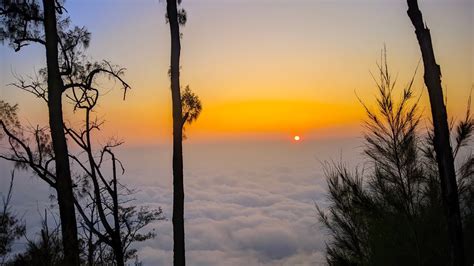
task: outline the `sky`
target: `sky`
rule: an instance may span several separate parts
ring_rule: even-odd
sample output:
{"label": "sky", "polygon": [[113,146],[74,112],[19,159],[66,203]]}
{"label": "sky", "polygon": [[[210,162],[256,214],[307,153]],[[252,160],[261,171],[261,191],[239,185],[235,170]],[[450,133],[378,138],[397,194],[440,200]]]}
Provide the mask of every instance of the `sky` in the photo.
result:
{"label": "sky", "polygon": [[[389,64],[393,75],[398,75],[399,89],[407,83],[417,66],[420,54],[413,28],[407,16],[405,1],[385,0],[296,1],[282,0],[239,1],[187,0],[181,6],[187,10],[188,20],[183,30],[181,61],[181,84],[189,87],[200,96],[203,106],[201,117],[187,129],[190,141],[202,142],[247,139],[291,139],[292,135],[301,135],[306,139],[316,139],[348,137],[360,134],[360,126],[364,113],[356,94],[368,103],[373,102],[376,88],[370,72],[375,72],[382,48],[387,47]],[[86,1],[68,0],[65,5],[74,25],[85,25],[93,35],[88,54],[93,61],[106,59],[127,69],[124,79],[133,87],[125,101],[121,101],[119,85],[104,83],[103,90],[106,94],[97,112],[98,117],[106,120],[104,135],[112,135],[125,140],[131,145],[146,145],[152,143],[169,143],[171,136],[171,96],[167,74],[170,49],[169,29],[165,21],[165,1],[136,0],[116,0]],[[442,1],[438,0],[419,1],[426,23],[431,29],[437,60],[441,66],[450,116],[459,117],[464,112],[473,81],[473,3],[467,0]],[[19,103],[23,115],[31,124],[46,123],[46,109],[41,101],[8,86],[14,79],[12,74],[31,75],[44,65],[44,51],[38,46],[25,47],[20,53],[15,53],[6,45],[0,48],[0,95],[9,101]],[[415,85],[416,92],[422,95],[423,108],[429,108],[420,70]],[[66,110],[66,118],[73,121],[75,116],[70,110]]]}
{"label": "sky", "polygon": [[[189,265],[279,265],[319,265],[323,263],[325,246],[329,236],[317,221],[315,203],[324,208],[327,203],[323,162],[344,161],[350,168],[363,166],[363,143],[361,123],[364,119],[364,111],[356,96],[373,108],[376,88],[370,73],[376,72],[382,48],[386,45],[390,68],[401,90],[414,73],[420,59],[419,49],[413,28],[406,14],[406,2],[400,0],[184,0],[182,6],[187,10],[188,20],[182,31],[181,84],[190,86],[201,98],[204,110],[198,120],[187,128],[184,149],[186,247]],[[85,25],[93,35],[87,54],[94,60],[106,59],[127,69],[124,77],[132,88],[124,102],[118,85],[102,80],[104,96],[95,114],[106,122],[98,141],[103,143],[108,135],[120,138],[126,142],[116,151],[126,169],[121,181],[136,192],[136,204],[162,208],[168,220],[149,225],[157,231],[157,237],[136,246],[143,265],[172,265],[172,245],[171,94],[167,75],[170,49],[169,30],[165,20],[165,0],[67,0],[66,7],[74,25]],[[419,0],[426,23],[431,29],[437,61],[441,66],[449,116],[458,118],[463,115],[473,82],[474,4],[469,0]],[[29,125],[47,125],[47,109],[40,100],[6,85],[14,81],[13,74],[28,76],[44,66],[44,50],[38,46],[29,46],[16,53],[6,46],[0,46],[0,98],[20,105],[20,118]],[[15,180],[13,202],[14,210],[25,219],[30,237],[39,231],[40,215],[43,209],[56,204],[47,196],[55,192],[29,172],[19,171]],[[430,109],[420,67],[415,83],[415,93],[421,96],[421,107],[426,119]],[[12,165],[0,160],[0,194],[4,194]],[[82,119],[65,104],[65,118],[72,122]],[[25,240],[14,244],[17,251],[25,248]],[[299,142],[292,141],[295,135],[302,136]]]}

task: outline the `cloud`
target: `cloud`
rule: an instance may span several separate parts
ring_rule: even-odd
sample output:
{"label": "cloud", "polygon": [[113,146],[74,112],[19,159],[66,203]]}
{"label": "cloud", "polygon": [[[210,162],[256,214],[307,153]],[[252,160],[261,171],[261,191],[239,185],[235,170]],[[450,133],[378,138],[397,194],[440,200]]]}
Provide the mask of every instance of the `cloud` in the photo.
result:
{"label": "cloud", "polygon": [[[190,167],[186,169],[186,180],[185,217],[187,258],[190,265],[314,265],[322,264],[324,260],[324,242],[326,238],[320,229],[316,215],[314,204],[324,198],[325,182],[322,178],[320,169],[315,170],[313,164],[302,167],[293,168],[289,165],[279,165],[274,168],[253,166],[250,170],[239,168],[220,170],[210,167],[208,171],[203,167]],[[145,243],[139,253],[144,262],[151,262],[150,250],[160,250],[155,261],[160,262],[167,256],[167,264],[171,264],[172,254],[162,253],[163,247],[171,248],[168,241],[172,238],[171,221],[167,221],[165,226],[162,222],[157,227],[158,239]],[[142,189],[141,200],[145,202],[160,199],[159,194],[167,189],[156,188],[157,193],[151,193],[154,187],[147,186]],[[164,204],[163,207],[168,216],[171,217],[171,204]],[[319,163],[314,159],[314,165]],[[164,197],[170,197],[169,192]]]}
{"label": "cloud", "polygon": [[290,230],[288,230],[287,226],[263,225],[256,228],[243,228],[233,233],[233,238],[238,241],[242,249],[246,250],[250,250],[258,252],[262,255],[262,259],[267,260],[280,259],[294,255],[298,249],[298,244],[297,240]]}
{"label": "cloud", "polygon": [[[246,265],[304,265],[321,265],[324,261],[324,252],[326,235],[318,222],[314,203],[323,203],[326,186],[320,165],[313,155],[315,148],[311,146],[296,149],[292,147],[273,147],[272,160],[256,161],[267,153],[260,147],[237,146],[216,148],[198,147],[188,150],[185,162],[185,219],[187,260],[189,265],[223,266]],[[126,167],[126,173],[122,181],[138,191],[134,195],[137,203],[157,208],[161,206],[168,219],[149,226],[156,229],[157,238],[137,244],[139,259],[146,265],[171,265],[173,256],[172,215],[172,174],[168,149],[148,149],[138,150],[122,150],[119,154]],[[15,188],[15,208],[28,211],[24,217],[38,223],[37,201],[43,204],[52,204],[45,195],[50,190],[41,181],[23,174]],[[335,157],[339,157],[341,149],[334,148]],[[38,191],[41,193],[29,193],[25,191]]]}

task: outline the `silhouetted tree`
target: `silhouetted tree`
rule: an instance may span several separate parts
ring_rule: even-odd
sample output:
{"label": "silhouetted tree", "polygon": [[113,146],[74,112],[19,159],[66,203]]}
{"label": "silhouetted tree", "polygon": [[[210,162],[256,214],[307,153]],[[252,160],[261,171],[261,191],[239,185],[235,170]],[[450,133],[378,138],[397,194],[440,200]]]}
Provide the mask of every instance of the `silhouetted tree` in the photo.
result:
{"label": "silhouetted tree", "polygon": [[408,8],[408,15],[414,27],[422,55],[425,73],[424,74],[424,80],[428,90],[430,101],[434,130],[433,143],[440,176],[442,196],[449,230],[449,249],[450,261],[449,265],[464,265],[464,258],[463,237],[458,193],[456,181],[456,175],[454,163],[453,151],[450,144],[450,135],[446,109],[444,102],[441,80],[441,72],[440,67],[436,62],[429,28],[425,26],[421,12],[419,9],[417,0],[407,0]]}
{"label": "silhouetted tree", "polygon": [[[329,192],[329,206],[327,212],[318,207],[320,218],[325,227],[329,229],[332,239],[327,245],[327,262],[331,265],[445,265],[448,261],[448,248],[445,244],[448,237],[447,223],[444,219],[438,173],[433,153],[432,134],[428,134],[427,141],[423,141],[418,131],[420,118],[417,109],[417,102],[413,102],[412,79],[403,91],[400,101],[395,101],[393,94],[395,83],[390,77],[385,55],[379,68],[380,79],[378,83],[377,111],[372,111],[364,104],[368,119],[365,124],[367,131],[365,136],[366,144],[365,154],[368,158],[369,168],[350,172],[343,164],[327,165],[326,170]],[[473,170],[472,154],[460,165],[458,178],[463,206],[463,218],[466,228],[472,229],[473,214],[472,210]],[[456,151],[467,144],[472,135],[474,122],[468,109],[466,117],[456,128]],[[468,236],[470,242],[474,236]]]}
{"label": "silhouetted tree", "polygon": [[178,5],[182,2],[179,0],[167,0],[167,20],[170,26],[171,44],[171,54],[169,75],[171,80],[172,103],[173,123],[173,215],[172,219],[173,225],[174,249],[174,265],[185,265],[185,242],[184,219],[184,186],[183,163],[182,147],[183,135],[183,128],[186,122],[192,122],[198,117],[201,110],[201,105],[198,97],[187,86],[183,94],[181,93],[180,78],[180,57],[181,45],[180,40],[181,36],[180,31],[180,25],[185,25],[187,18],[186,13],[184,9],[178,9]]}
{"label": "silhouetted tree", "polygon": [[[2,198],[3,207],[0,214],[0,257],[2,266],[7,261],[9,253],[11,251],[11,247],[14,241],[19,238],[24,234],[26,227],[19,218],[11,211],[10,206],[11,197],[12,197],[14,177],[14,172],[12,172],[9,188],[6,196]],[[0,120],[6,125],[14,127],[18,127],[19,123],[17,115],[18,107],[17,105],[11,105],[0,99]],[[0,141],[2,141],[5,136],[0,130]]]}
{"label": "silhouetted tree", "polygon": [[25,251],[16,255],[12,260],[7,262],[6,265],[13,266],[31,265],[38,266],[55,266],[64,265],[64,252],[62,243],[59,232],[59,225],[57,225],[53,228],[50,228],[48,224],[47,213],[45,209],[45,215],[42,219],[42,226],[40,231],[38,240],[31,240],[25,237],[27,240],[27,247]]}
{"label": "silhouetted tree", "polygon": [[[62,78],[62,74],[68,74],[71,66],[67,64],[67,50],[76,43],[63,42],[60,37],[64,32],[69,22],[68,19],[58,20],[58,14],[60,18],[64,10],[61,0],[42,0],[42,8],[37,0],[14,1],[10,0],[1,0],[0,5],[1,26],[0,31],[0,41],[8,40],[17,52],[23,47],[31,43],[37,43],[45,46],[46,53],[47,95],[42,96],[47,99],[49,114],[49,124],[52,142],[52,148],[54,152],[55,172],[57,179],[54,187],[57,192],[57,199],[59,207],[65,256],[64,263],[70,265],[79,265],[79,253],[73,191],[67,144],[63,126],[62,95],[65,89]],[[86,45],[88,41],[88,34],[84,29],[70,32],[72,36],[78,33],[82,35],[76,35],[74,39]],[[61,47],[63,52],[62,59],[58,53],[58,47]]]}
{"label": "silhouetted tree", "polygon": [[[103,122],[97,120],[93,120],[91,116],[98,102],[100,95],[100,91],[92,86],[88,78],[81,81],[79,77],[74,83],[71,94],[69,98],[75,103],[76,112],[84,112],[84,124],[79,130],[66,125],[66,134],[79,149],[79,154],[69,156],[83,173],[77,177],[79,187],[75,203],[82,219],[81,223],[84,229],[88,245],[88,253],[87,258],[89,262],[110,263],[114,262],[118,265],[124,265],[126,261],[135,255],[136,250],[130,248],[131,243],[144,241],[154,237],[154,232],[140,233],[143,228],[152,222],[163,219],[161,209],[151,210],[145,207],[138,208],[129,204],[132,191],[121,185],[118,180],[119,175],[125,171],[122,164],[112,150],[123,143],[112,139],[96,153],[93,144],[93,133],[99,130]],[[123,70],[112,66],[108,63],[101,67],[97,65],[91,69],[108,69],[108,76],[119,77]],[[121,80],[126,91],[128,85]],[[100,256],[96,258],[96,251],[100,251]]]}
{"label": "silhouetted tree", "polygon": [[[156,210],[145,207],[138,207],[131,204],[133,192],[120,184],[118,180],[119,173],[124,171],[122,164],[116,157],[112,149],[122,143],[110,141],[96,155],[92,147],[91,134],[92,130],[99,130],[102,123],[87,121],[90,125],[78,130],[66,127],[67,134],[79,148],[78,154],[70,154],[73,164],[77,166],[75,173],[75,205],[80,214],[80,221],[83,231],[83,242],[86,248],[84,257],[92,265],[97,264],[112,264],[123,265],[128,260],[136,256],[136,250],[130,247],[134,243],[144,241],[155,237],[154,231],[142,232],[144,228],[152,222],[164,219],[161,209]],[[16,132],[22,132],[18,138],[0,121],[12,151],[9,156],[5,155],[0,156],[16,163],[18,167],[30,167],[35,173],[54,187],[56,178],[49,165],[53,158],[50,147],[50,140],[44,129],[40,128],[33,129],[31,135],[27,137],[26,130],[16,128]],[[19,261],[23,261],[27,258],[34,259],[35,256],[24,255]],[[33,241],[29,246],[34,251],[36,246],[32,246]],[[107,170],[110,163],[111,171]],[[87,109],[86,113],[93,109]],[[47,254],[55,250],[49,250]],[[88,97],[79,97],[83,99]]]}
{"label": "silhouetted tree", "polygon": [[[71,70],[65,79],[64,87],[68,89],[66,96],[73,105],[75,114],[84,114],[84,124],[77,129],[68,124],[64,125],[66,135],[70,141],[70,145],[77,147],[77,154],[70,153],[69,157],[75,170],[73,177],[75,194],[74,203],[80,215],[80,220],[87,249],[85,257],[90,264],[100,263],[124,265],[127,260],[135,256],[136,250],[129,247],[133,243],[147,240],[155,236],[153,231],[145,233],[141,232],[143,228],[152,222],[164,219],[161,209],[151,210],[145,207],[139,208],[130,204],[132,191],[121,185],[118,180],[118,175],[124,171],[122,164],[116,157],[113,149],[123,143],[112,139],[104,146],[98,149],[94,148],[94,132],[99,131],[103,123],[92,116],[97,105],[103,89],[97,87],[102,77],[119,81],[125,94],[130,87],[121,77],[125,70],[106,61],[98,63],[94,63],[84,60],[80,49],[76,47],[68,52],[68,57],[71,62]],[[51,144],[49,136],[44,130],[38,127],[32,130],[33,134],[29,137],[22,133],[27,131],[16,123],[14,127],[8,126],[0,120],[3,126],[3,131],[8,137],[11,152],[0,156],[8,160],[16,162],[19,167],[30,167],[42,179],[54,187],[57,178],[48,165],[54,158],[51,152]],[[43,84],[45,83],[44,70],[39,70],[40,74],[31,82],[20,78],[14,85],[39,97],[45,92]]]}
{"label": "silhouetted tree", "polygon": [[12,172],[11,177],[10,184],[6,196],[2,197],[3,208],[1,209],[0,216],[0,264],[3,265],[7,261],[13,242],[23,236],[25,232],[25,226],[23,222],[18,218],[16,214],[11,211],[10,206],[11,197],[12,197],[14,178],[14,172]]}
{"label": "silhouetted tree", "polygon": [[[98,78],[104,75],[120,82],[124,91],[124,98],[129,86],[121,77],[125,70],[107,62],[95,63],[86,60],[82,50],[89,45],[90,35],[84,28],[77,27],[67,30],[70,21],[66,18],[54,25],[55,30],[52,38],[56,44],[56,53],[59,47],[59,54],[52,56],[47,52],[48,67],[39,71],[38,75],[30,81],[17,77],[18,81],[13,85],[34,95],[48,103],[50,111],[58,106],[51,107],[51,102],[58,100],[61,104],[61,97],[64,93],[67,98],[73,102],[75,110],[85,110],[85,126],[77,131],[61,122],[60,131],[71,139],[72,143],[78,146],[85,157],[66,153],[65,158],[69,167],[69,158],[83,171],[82,175],[76,177],[76,192],[83,192],[73,195],[72,202],[78,209],[83,227],[98,240],[88,242],[88,261],[92,262],[96,250],[103,252],[104,258],[100,258],[102,262],[121,265],[135,254],[136,250],[130,248],[131,243],[146,240],[155,236],[153,232],[143,234],[139,231],[151,222],[163,219],[161,210],[150,210],[125,204],[119,197],[128,195],[132,192],[121,186],[117,179],[117,165],[121,165],[112,150],[120,142],[111,142],[100,150],[100,161],[97,161],[92,147],[91,132],[100,128],[101,123],[91,118],[91,113],[96,105],[99,97]],[[36,127],[31,137],[23,136],[24,130],[18,125],[12,127],[0,120],[4,131],[8,137],[11,153],[1,157],[16,162],[19,167],[29,167],[41,178],[54,188],[58,189],[61,177],[57,171],[50,170],[50,163],[58,158],[57,152],[51,153],[55,145],[53,128],[51,125],[51,140],[43,128]],[[23,41],[35,41],[46,45],[48,52],[48,29],[54,27],[46,23],[48,14],[52,17],[51,10],[47,15],[47,2],[44,3],[44,20],[39,5],[33,1],[17,4],[9,1],[3,3],[5,7],[6,36],[17,50],[23,46]],[[15,28],[22,23],[28,24],[30,17],[24,18],[23,10],[34,10],[41,20],[33,26],[37,27],[41,21],[45,23],[45,42],[38,28]],[[108,155],[112,160],[112,176],[108,179],[102,166]],[[52,100],[52,88],[60,87],[60,93]],[[60,3],[56,2],[56,13],[61,14],[63,9]],[[34,36],[23,39],[18,37],[18,30],[22,31],[22,35]],[[51,68],[55,69],[52,74],[60,78],[51,81]],[[56,58],[51,67],[52,58]],[[123,189],[126,194],[119,194]],[[65,264],[72,265],[69,260]],[[92,183],[90,187],[84,186]],[[85,213],[89,209],[91,213]],[[89,235],[89,241],[93,238]],[[30,142],[34,143],[32,148]],[[79,191],[79,187],[84,191]]]}

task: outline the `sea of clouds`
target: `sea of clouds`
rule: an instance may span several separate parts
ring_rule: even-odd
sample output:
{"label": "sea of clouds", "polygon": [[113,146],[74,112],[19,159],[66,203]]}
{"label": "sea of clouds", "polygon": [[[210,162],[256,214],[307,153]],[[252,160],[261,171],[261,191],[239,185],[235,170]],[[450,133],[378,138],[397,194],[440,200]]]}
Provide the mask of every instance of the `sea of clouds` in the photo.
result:
{"label": "sea of clouds", "polygon": [[[325,243],[328,239],[327,234],[318,221],[315,204],[325,207],[326,187],[322,164],[325,160],[349,161],[349,165],[355,165],[360,154],[360,142],[355,138],[346,140],[287,142],[192,144],[185,143],[185,222],[187,261],[189,265],[319,265],[324,263]],[[150,225],[148,229],[156,229],[157,238],[136,245],[142,265],[172,265],[172,193],[171,148],[166,146],[132,148],[125,145],[117,152],[127,169],[121,181],[127,186],[136,190],[134,196],[136,204],[162,208],[167,220]],[[13,203],[13,210],[26,220],[28,233],[31,237],[39,230],[41,214],[54,203],[48,197],[53,191],[31,174],[22,172],[16,175]],[[1,162],[1,193],[5,192],[8,181],[9,165]],[[26,241],[20,240],[15,246],[15,250],[23,249]]]}

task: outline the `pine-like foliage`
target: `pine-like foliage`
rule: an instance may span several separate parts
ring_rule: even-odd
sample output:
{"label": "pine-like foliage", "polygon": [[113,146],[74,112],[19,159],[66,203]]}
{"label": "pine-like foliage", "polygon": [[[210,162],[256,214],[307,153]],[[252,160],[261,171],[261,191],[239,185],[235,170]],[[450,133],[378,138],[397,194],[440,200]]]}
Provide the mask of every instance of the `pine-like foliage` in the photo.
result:
{"label": "pine-like foliage", "polygon": [[[395,100],[394,91],[396,83],[390,76],[385,53],[379,66],[379,76],[376,80],[378,91],[376,110],[372,110],[363,104],[367,114],[365,140],[366,168],[362,171],[358,170],[350,172],[344,164],[327,165],[326,174],[329,191],[328,195],[329,203],[327,210],[317,207],[322,224],[329,230],[332,239],[327,244],[327,253],[326,260],[329,265],[447,265],[448,260],[447,239],[447,228],[441,198],[440,184],[431,133],[423,134],[419,128],[420,119],[417,102],[412,93],[413,78],[403,90],[400,100]],[[466,254],[472,254],[473,247],[474,158],[471,154],[462,162],[458,162],[458,184],[464,229]],[[466,116],[453,130],[454,146],[453,152],[457,155],[464,148],[468,147],[474,128],[474,122],[468,109]],[[472,261],[472,257],[468,257],[468,261]]]}

